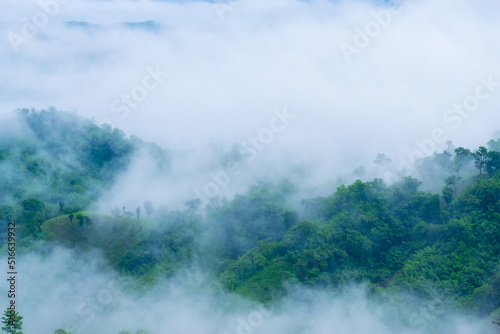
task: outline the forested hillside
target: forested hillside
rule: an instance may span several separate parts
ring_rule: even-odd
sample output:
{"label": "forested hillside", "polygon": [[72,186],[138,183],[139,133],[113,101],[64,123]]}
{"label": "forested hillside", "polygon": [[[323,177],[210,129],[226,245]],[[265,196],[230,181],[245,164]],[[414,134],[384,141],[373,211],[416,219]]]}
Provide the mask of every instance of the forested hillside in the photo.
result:
{"label": "forested hillside", "polygon": [[144,142],[136,137],[126,138],[122,130],[105,125],[100,127],[91,121],[69,113],[59,112],[54,109],[38,111],[24,109],[17,112],[17,119],[10,121],[15,131],[5,131],[0,138],[0,218],[4,221],[14,220],[20,222],[24,238],[37,237],[45,220],[64,214],[70,214],[93,206],[97,201],[102,191],[110,187],[119,173],[126,169],[134,153],[143,150],[155,158],[158,170],[167,171],[169,164],[169,154],[154,144]]}
{"label": "forested hillside", "polygon": [[[387,293],[395,295],[408,292],[429,300],[439,295],[451,300],[454,308],[475,313],[482,317],[497,318],[500,305],[500,159],[500,139],[494,138],[484,147],[467,149],[462,147],[436,154],[426,160],[441,170],[439,183],[446,184],[439,193],[422,190],[421,181],[409,175],[392,184],[386,184],[381,179],[342,185],[326,197],[304,198],[298,201],[299,187],[284,178],[273,183],[256,183],[245,192],[230,199],[215,198],[204,209],[198,200],[187,201],[184,209],[154,212],[151,203],[139,203],[139,209],[126,217],[125,207],[111,215],[94,211],[103,191],[111,187],[117,176],[127,169],[134,153],[144,150],[153,157],[159,171],[168,174],[171,155],[157,146],[134,137],[128,138],[119,129],[97,125],[73,114],[49,110],[44,111],[22,110],[17,115],[25,132],[0,137],[0,219],[3,225],[16,221],[20,233],[19,246],[24,253],[48,245],[58,245],[84,251],[94,249],[101,251],[111,267],[124,276],[134,279],[134,289],[149,289],[160,279],[172,276],[181,269],[196,268],[216,278],[222,289],[265,303],[272,303],[284,297],[292,286],[315,287],[334,290],[353,283],[366,284],[374,299]],[[0,233],[5,248],[6,232],[4,228]]]}

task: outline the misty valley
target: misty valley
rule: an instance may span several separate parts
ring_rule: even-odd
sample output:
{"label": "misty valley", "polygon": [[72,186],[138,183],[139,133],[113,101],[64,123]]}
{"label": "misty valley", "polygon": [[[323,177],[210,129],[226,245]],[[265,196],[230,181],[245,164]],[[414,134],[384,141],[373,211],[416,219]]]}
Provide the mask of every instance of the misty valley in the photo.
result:
{"label": "misty valley", "polygon": [[[110,126],[52,108],[47,110],[20,109],[5,123],[0,139],[0,206],[2,263],[7,264],[9,251],[15,251],[17,286],[15,327],[8,325],[10,314],[7,308],[3,320],[6,333],[33,333],[118,333],[338,333],[498,333],[500,312],[500,138],[493,138],[479,148],[454,147],[450,141],[448,149],[418,160],[412,176],[391,168],[391,158],[380,153],[371,166],[357,168],[337,180],[339,184],[326,195],[307,196],[302,173],[269,180],[256,180],[231,197],[215,196],[203,200],[193,191],[180,204],[155,193],[139,191],[140,161],[148,162],[147,175],[153,183],[162,183],[178,174],[175,161],[184,159],[184,153],[171,151]],[[211,152],[212,164],[221,170],[248,159],[248,153],[235,146]],[[394,170],[395,180],[383,180],[386,170]],[[183,194],[173,186],[164,188],[165,193]],[[1,285],[9,289],[5,279]]]}
{"label": "misty valley", "polygon": [[500,334],[500,0],[1,0],[0,21],[0,334]]}

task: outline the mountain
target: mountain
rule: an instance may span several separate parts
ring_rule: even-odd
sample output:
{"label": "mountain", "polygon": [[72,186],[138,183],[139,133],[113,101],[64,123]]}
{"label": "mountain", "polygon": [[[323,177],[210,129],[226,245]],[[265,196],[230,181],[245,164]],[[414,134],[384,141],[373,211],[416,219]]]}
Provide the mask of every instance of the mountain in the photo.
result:
{"label": "mountain", "polygon": [[[439,295],[443,303],[440,307],[485,317],[494,317],[500,310],[500,180],[497,139],[475,151],[459,148],[451,152],[437,153],[430,159],[442,166],[445,185],[439,194],[421,190],[422,182],[409,175],[392,184],[386,184],[380,179],[364,182],[359,180],[339,187],[329,196],[297,199],[300,188],[285,179],[270,183],[257,182],[244,193],[229,199],[213,198],[205,208],[197,199],[187,202],[182,210],[160,209],[147,200],[133,212],[117,209],[105,214],[94,211],[104,191],[110,189],[119,176],[129,168],[134,154],[144,152],[151,156],[159,172],[168,174],[173,157],[170,153],[152,143],[147,143],[136,137],[127,138],[121,130],[106,125],[100,126],[75,114],[50,109],[41,111],[21,109],[0,138],[0,219],[3,225],[16,221],[18,231],[17,244],[23,253],[40,252],[47,247],[62,247],[86,253],[97,250],[106,260],[109,267],[133,281],[133,291],[149,291],[158,281],[174,277],[183,270],[197,270],[214,279],[206,288],[239,295],[268,305],[282,300],[297,286],[338,292],[348,284],[365,284],[372,299],[389,298],[409,294],[430,302]],[[6,249],[8,232],[4,228],[0,234],[2,250]],[[455,165],[468,160],[468,173]]]}

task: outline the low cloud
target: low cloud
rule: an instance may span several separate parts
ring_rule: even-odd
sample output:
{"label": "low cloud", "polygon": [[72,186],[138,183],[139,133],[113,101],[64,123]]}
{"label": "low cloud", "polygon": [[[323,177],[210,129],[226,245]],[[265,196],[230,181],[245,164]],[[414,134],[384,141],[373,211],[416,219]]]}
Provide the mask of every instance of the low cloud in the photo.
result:
{"label": "low cloud", "polygon": [[[136,331],[142,329],[152,333],[184,332],[189,333],[279,333],[283,332],[304,333],[385,333],[448,333],[481,334],[494,333],[494,329],[490,322],[451,312],[442,300],[423,302],[409,295],[389,301],[367,298],[367,289],[361,286],[346,287],[334,293],[291,286],[287,297],[275,304],[263,305],[229,294],[221,293],[221,289],[212,289],[218,285],[192,269],[181,270],[176,277],[159,283],[149,291],[139,292],[125,288],[133,285],[133,281],[122,278],[108,269],[98,253],[82,254],[55,247],[36,254],[25,254],[19,258],[18,310],[24,317],[24,332],[52,333],[56,328],[64,328],[80,333],[117,333],[122,330]],[[27,283],[27,277],[36,278]],[[7,288],[6,283],[2,282],[2,287]]]}

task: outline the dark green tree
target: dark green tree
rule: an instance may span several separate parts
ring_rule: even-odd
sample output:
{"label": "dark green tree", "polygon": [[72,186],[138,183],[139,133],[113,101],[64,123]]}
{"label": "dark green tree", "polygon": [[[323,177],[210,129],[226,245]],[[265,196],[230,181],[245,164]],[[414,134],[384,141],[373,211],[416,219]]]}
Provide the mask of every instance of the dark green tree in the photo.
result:
{"label": "dark green tree", "polygon": [[487,155],[488,153],[487,149],[483,146],[481,146],[478,150],[472,154],[475,161],[475,165],[479,170],[481,176],[483,170],[485,170],[488,157]]}
{"label": "dark green tree", "polygon": [[493,176],[496,172],[500,170],[500,152],[494,151],[489,151],[487,155],[486,170],[490,176]]}

